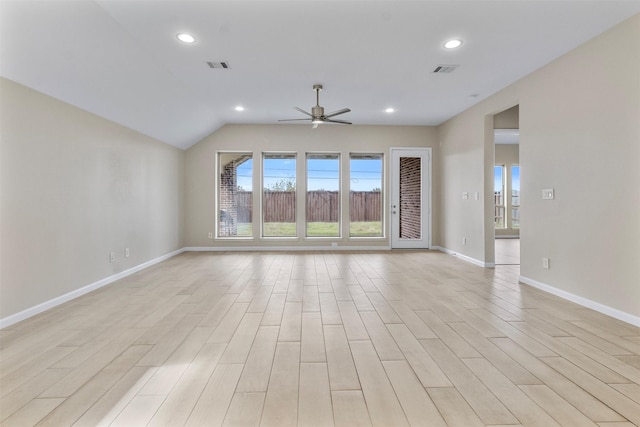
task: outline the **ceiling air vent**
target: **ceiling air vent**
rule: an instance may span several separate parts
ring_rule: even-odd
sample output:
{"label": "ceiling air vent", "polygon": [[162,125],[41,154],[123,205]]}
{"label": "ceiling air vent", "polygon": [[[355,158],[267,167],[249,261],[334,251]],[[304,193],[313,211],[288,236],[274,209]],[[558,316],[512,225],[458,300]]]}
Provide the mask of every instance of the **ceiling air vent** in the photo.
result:
{"label": "ceiling air vent", "polygon": [[206,61],[207,65],[212,69],[230,69],[230,65],[228,61]]}
{"label": "ceiling air vent", "polygon": [[460,66],[458,65],[438,65],[433,71],[433,73],[443,74],[447,73],[451,73]]}

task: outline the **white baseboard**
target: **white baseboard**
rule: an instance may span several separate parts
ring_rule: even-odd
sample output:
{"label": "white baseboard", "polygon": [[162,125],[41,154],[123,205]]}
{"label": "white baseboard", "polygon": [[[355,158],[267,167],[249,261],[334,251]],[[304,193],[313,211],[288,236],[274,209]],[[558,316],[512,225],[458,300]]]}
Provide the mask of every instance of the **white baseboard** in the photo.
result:
{"label": "white baseboard", "polygon": [[491,263],[482,261],[468,256],[464,255],[443,247],[435,246],[431,249],[437,250],[456,257],[460,258],[460,259],[478,266],[485,268],[494,268],[496,263]]}
{"label": "white baseboard", "polygon": [[574,294],[523,276],[519,276],[518,281],[559,297],[575,303],[587,308],[589,308],[606,315],[630,324],[636,326],[640,327],[640,317],[636,316],[630,314],[613,308]]}
{"label": "white baseboard", "polygon": [[[302,247],[297,246],[293,247],[185,247],[156,258],[129,269],[95,282],[78,289],[12,315],[0,319],[0,329],[8,327],[16,323],[86,294],[184,252],[193,251],[323,251],[352,250],[356,251],[379,250],[390,250],[391,246],[350,246]],[[633,315],[590,300],[523,276],[519,276],[519,281],[523,283],[604,314],[630,324],[640,327],[640,317]],[[484,268],[493,268],[495,263],[487,263],[440,246],[432,246],[431,250],[438,250]]]}
{"label": "white baseboard", "polygon": [[179,249],[136,266],[85,286],[22,311],[4,318],[0,319],[0,329],[5,328],[26,319],[86,294],[151,266],[184,252],[184,249]]}
{"label": "white baseboard", "polygon": [[330,251],[351,250],[358,251],[391,250],[390,246],[325,246],[321,247],[317,246],[289,246],[285,247],[185,247],[146,262],[121,272],[105,278],[75,290],[9,316],[0,319],[0,329],[8,327],[16,323],[31,317],[100,288],[158,263],[182,253],[190,251]]}
{"label": "white baseboard", "polygon": [[356,251],[365,251],[390,250],[391,246],[309,246],[273,246],[269,247],[259,246],[258,247],[252,246],[234,246],[232,247],[185,247],[183,251],[187,252],[191,251],[196,252],[205,252],[209,251],[213,252],[228,251],[250,251],[255,252],[266,251],[270,252],[277,251],[347,251],[351,250]]}

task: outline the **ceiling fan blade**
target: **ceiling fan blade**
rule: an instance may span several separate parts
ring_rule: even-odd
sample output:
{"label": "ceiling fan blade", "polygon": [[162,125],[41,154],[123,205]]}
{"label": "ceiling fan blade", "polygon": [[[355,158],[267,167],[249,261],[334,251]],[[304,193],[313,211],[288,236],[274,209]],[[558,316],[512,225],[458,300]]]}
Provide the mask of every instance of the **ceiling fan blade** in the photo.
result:
{"label": "ceiling fan blade", "polygon": [[326,119],[323,121],[331,123],[347,124],[349,125],[353,124],[351,122],[340,120]]}
{"label": "ceiling fan blade", "polygon": [[313,117],[311,113],[307,112],[304,110],[298,107],[294,107],[294,109],[296,109],[298,111],[311,117]]}
{"label": "ceiling fan blade", "polygon": [[316,93],[316,105],[312,109],[311,113],[304,110],[298,107],[294,107],[295,110],[309,117],[310,118],[298,119],[284,119],[278,120],[279,122],[298,121],[311,121],[314,129],[320,124],[327,122],[327,123],[352,124],[351,122],[340,120],[332,120],[331,118],[351,111],[351,108],[344,108],[330,113],[326,115],[324,113],[324,108],[319,103],[319,93],[323,88],[321,84],[316,84],[312,87]]}
{"label": "ceiling fan blade", "polygon": [[346,113],[352,111],[348,108],[343,108],[343,109],[335,111],[331,113],[324,116],[325,118],[329,118],[334,116]]}

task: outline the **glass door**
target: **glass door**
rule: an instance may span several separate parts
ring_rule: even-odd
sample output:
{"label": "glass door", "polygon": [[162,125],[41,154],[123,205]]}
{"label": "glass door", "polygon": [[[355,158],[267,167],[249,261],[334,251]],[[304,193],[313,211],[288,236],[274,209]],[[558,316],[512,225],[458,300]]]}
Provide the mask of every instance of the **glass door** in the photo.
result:
{"label": "glass door", "polygon": [[393,148],[391,158],[392,163],[391,184],[391,244],[392,248],[429,248],[431,243],[430,216],[431,205],[430,194],[430,148],[415,148],[407,149]]}

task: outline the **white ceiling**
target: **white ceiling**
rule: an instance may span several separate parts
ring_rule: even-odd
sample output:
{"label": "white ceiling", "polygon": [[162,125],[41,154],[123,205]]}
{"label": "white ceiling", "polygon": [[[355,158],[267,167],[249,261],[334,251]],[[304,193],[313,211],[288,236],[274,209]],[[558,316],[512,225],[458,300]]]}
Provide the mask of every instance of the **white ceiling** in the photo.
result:
{"label": "white ceiling", "polygon": [[[313,83],[325,84],[319,101],[328,112],[349,106],[353,112],[337,117],[360,124],[438,125],[495,92],[640,11],[640,0],[561,1],[523,0],[323,1],[292,1],[82,0],[64,1],[0,0],[0,75],[178,147],[186,149],[226,123],[277,123],[277,119],[305,117],[292,109],[296,105],[308,111],[315,103]],[[191,32],[198,42],[187,46],[176,39],[177,32]],[[457,50],[448,51],[441,45],[450,38],[461,38],[465,43]],[[460,65],[452,74],[432,74],[438,64]],[[228,60],[230,70],[209,69],[205,61]],[[397,109],[392,115],[383,111],[389,106]],[[234,111],[236,105],[245,106],[245,112]]]}

